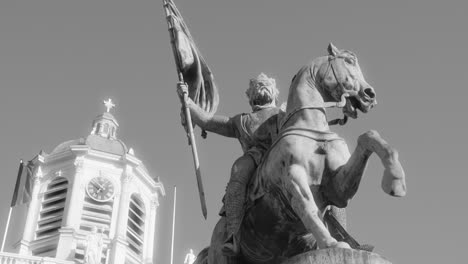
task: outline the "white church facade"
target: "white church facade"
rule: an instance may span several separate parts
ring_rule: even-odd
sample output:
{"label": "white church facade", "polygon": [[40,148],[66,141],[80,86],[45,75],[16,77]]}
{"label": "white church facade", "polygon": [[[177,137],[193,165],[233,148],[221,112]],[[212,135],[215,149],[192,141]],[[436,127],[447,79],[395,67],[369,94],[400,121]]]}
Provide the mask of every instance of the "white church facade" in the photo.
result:
{"label": "white church facade", "polygon": [[157,211],[160,198],[165,195],[164,187],[157,177],[150,175],[142,161],[135,156],[133,149],[127,147],[117,136],[118,122],[110,112],[113,105],[109,99],[105,103],[108,110],[94,119],[90,133],[87,137],[71,140],[60,144],[49,154],[42,152],[28,163],[31,176],[31,198],[28,205],[22,234],[15,239],[10,239],[6,242],[14,249],[14,253],[0,253],[0,264],[29,263],[27,264],[44,263],[134,264],[152,264]]}

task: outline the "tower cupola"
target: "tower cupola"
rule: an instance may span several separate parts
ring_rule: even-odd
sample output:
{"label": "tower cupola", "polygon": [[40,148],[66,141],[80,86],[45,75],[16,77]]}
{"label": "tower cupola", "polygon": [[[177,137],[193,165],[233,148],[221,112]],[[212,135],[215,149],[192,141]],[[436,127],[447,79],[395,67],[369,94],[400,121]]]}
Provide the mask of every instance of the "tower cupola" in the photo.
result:
{"label": "tower cupola", "polygon": [[111,109],[115,107],[115,105],[110,98],[106,101],[103,102],[106,108],[106,112],[97,116],[93,121],[92,126],[91,135],[97,135],[109,139],[116,140],[116,131],[119,125],[114,116],[110,112]]}

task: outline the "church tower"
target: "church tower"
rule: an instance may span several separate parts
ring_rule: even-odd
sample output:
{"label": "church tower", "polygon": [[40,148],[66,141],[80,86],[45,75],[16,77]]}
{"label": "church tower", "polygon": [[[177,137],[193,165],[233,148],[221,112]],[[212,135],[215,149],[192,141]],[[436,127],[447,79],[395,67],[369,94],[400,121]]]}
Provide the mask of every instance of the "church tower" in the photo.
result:
{"label": "church tower", "polygon": [[18,245],[20,255],[46,257],[51,261],[56,260],[60,263],[145,264],[153,263],[153,252],[157,210],[160,196],[165,195],[164,188],[158,177],[152,177],[142,162],[136,156],[132,148],[128,148],[117,136],[119,124],[110,111],[115,106],[110,99],[105,101],[106,111],[93,120],[89,136],[61,143],[49,154],[42,152],[28,163],[32,185],[31,198],[27,211],[27,215],[22,238]]}

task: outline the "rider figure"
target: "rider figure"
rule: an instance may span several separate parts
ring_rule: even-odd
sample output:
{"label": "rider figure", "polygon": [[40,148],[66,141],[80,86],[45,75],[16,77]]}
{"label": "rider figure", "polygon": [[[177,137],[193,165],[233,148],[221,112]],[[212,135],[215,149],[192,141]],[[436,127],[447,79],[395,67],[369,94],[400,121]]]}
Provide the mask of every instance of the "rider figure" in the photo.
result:
{"label": "rider figure", "polygon": [[[262,72],[259,76],[250,80],[249,87],[246,92],[252,111],[251,113],[242,113],[230,118],[223,116],[209,114],[199,107],[190,98],[186,103],[190,110],[192,118],[194,123],[204,130],[216,133],[220,135],[238,139],[242,147],[244,154],[235,161],[231,170],[231,176],[227,188],[225,198],[225,208],[227,223],[228,238],[223,246],[222,250],[224,254],[234,256],[239,254],[238,239],[237,232],[241,223],[244,211],[244,206],[246,199],[246,190],[249,179],[255,171],[267,149],[272,145],[272,139],[277,135],[277,115],[280,110],[276,105],[279,92],[276,87],[276,83],[274,79],[269,77]],[[178,95],[183,101],[183,93],[188,91],[185,83],[178,83]]]}

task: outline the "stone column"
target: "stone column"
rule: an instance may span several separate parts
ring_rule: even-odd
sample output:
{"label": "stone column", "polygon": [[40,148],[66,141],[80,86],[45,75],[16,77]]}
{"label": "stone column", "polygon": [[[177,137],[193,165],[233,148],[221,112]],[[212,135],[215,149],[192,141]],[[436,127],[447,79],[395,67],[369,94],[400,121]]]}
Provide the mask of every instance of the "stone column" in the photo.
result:
{"label": "stone column", "polygon": [[83,169],[84,161],[84,157],[78,157],[75,161],[75,173],[74,177],[70,177],[71,181],[69,184],[71,184],[68,189],[68,197],[65,208],[63,226],[76,230],[74,231],[79,230],[81,219],[81,213],[83,208],[84,198],[84,191],[85,185],[82,181],[84,177],[84,167]]}
{"label": "stone column", "polygon": [[57,247],[56,258],[64,260],[74,260],[77,243],[75,236],[76,231],[79,230],[81,219],[81,213],[83,208],[84,192],[84,184],[82,183],[83,175],[83,169],[84,157],[78,157],[75,161],[75,174],[73,177],[69,177],[69,185],[67,195],[67,200],[65,206],[64,217],[62,227],[59,231],[59,241]]}
{"label": "stone column", "polygon": [[126,256],[128,244],[126,236],[127,228],[129,206],[130,198],[129,187],[131,179],[131,167],[127,166],[127,167],[123,174],[121,183],[122,181],[121,191],[118,208],[117,221],[116,230],[114,238],[112,241],[112,247],[110,255],[110,263],[117,264],[121,264],[125,263]]}
{"label": "stone column", "polygon": [[41,206],[40,191],[41,184],[41,180],[43,176],[42,171],[40,165],[33,177],[33,184],[31,198],[26,219],[25,227],[23,233],[23,237],[20,243],[19,254],[31,255],[32,254],[29,246],[34,237],[35,228],[37,224],[38,214]]}
{"label": "stone column", "polygon": [[145,237],[146,242],[144,246],[145,250],[144,255],[144,263],[147,264],[152,264],[153,262],[153,256],[154,242],[155,232],[156,222],[157,208],[159,204],[157,194],[156,194],[151,201],[150,207],[150,211],[148,215],[146,223],[147,227],[147,229],[146,227],[147,233]]}
{"label": "stone column", "polygon": [[75,231],[73,228],[67,227],[62,227],[59,231],[59,241],[57,247],[56,258],[62,260],[68,260],[73,261],[75,258],[75,253],[77,242],[75,236]]}

